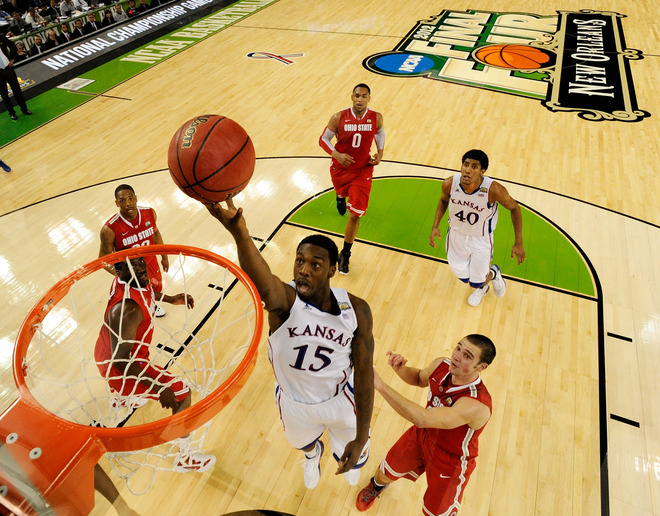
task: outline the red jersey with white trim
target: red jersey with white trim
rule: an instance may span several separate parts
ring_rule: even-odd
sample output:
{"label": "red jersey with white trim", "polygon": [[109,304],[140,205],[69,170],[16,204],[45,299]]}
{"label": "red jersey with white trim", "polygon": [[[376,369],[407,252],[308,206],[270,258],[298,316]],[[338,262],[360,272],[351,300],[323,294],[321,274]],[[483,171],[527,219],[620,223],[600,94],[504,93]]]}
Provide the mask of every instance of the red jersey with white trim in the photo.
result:
{"label": "red jersey with white trim", "polygon": [[[141,206],[137,206],[138,214],[135,220],[131,221],[126,219],[118,212],[104,224],[113,231],[115,235],[114,251],[119,251],[121,250],[154,244],[153,236],[157,230],[154,211],[151,207]],[[144,257],[148,267],[149,276],[157,290],[162,289],[162,277],[158,263],[157,255]]]}
{"label": "red jersey with white trim", "polygon": [[[429,377],[429,388],[428,399],[426,408],[439,407],[450,407],[459,399],[463,397],[471,397],[484,404],[492,413],[492,399],[480,376],[471,383],[464,385],[454,385],[451,381],[451,375],[449,371],[450,360],[445,358]],[[485,425],[480,430],[475,430],[466,425],[451,429],[425,428],[426,431],[433,442],[440,448],[450,454],[465,460],[474,460],[478,453],[478,438]]]}
{"label": "red jersey with white trim", "polygon": [[[103,373],[110,365],[109,361],[112,357],[112,347],[110,337],[110,332],[107,322],[108,313],[113,306],[126,300],[130,299],[137,303],[142,312],[143,318],[136,330],[135,343],[131,352],[131,357],[149,361],[149,349],[153,336],[153,315],[155,308],[155,300],[154,293],[150,284],[142,288],[135,288],[115,277],[111,288],[109,301],[105,311],[104,318],[105,323],[101,328],[95,347],[95,359]],[[142,341],[146,345],[141,345]]]}
{"label": "red jersey with white trim", "polygon": [[378,130],[377,123],[377,112],[367,108],[361,117],[357,117],[351,107],[340,111],[340,117],[337,131],[335,148],[338,152],[348,154],[354,159],[354,163],[346,167],[340,165],[338,161],[333,158],[333,162],[342,168],[355,169],[362,168],[368,165],[371,155],[371,148],[375,135]]}

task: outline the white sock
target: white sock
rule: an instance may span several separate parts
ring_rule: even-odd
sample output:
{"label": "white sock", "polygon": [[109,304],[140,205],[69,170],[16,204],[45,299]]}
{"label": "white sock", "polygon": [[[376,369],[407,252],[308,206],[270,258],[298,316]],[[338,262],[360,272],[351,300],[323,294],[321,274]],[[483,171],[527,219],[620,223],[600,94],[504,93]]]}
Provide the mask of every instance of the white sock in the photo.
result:
{"label": "white sock", "polygon": [[305,457],[308,459],[315,459],[320,451],[320,445],[319,441],[316,441],[314,449],[310,452],[305,452]]}

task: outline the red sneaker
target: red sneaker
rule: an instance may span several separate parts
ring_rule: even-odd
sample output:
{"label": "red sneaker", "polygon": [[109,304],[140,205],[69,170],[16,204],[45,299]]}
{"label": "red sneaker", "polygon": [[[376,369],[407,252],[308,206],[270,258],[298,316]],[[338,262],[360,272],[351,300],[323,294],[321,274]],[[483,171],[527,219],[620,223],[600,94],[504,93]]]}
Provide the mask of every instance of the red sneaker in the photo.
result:
{"label": "red sneaker", "polygon": [[356,500],[356,506],[359,511],[365,511],[371,507],[376,499],[381,495],[386,486],[379,491],[376,489],[372,479],[367,486],[360,491]]}

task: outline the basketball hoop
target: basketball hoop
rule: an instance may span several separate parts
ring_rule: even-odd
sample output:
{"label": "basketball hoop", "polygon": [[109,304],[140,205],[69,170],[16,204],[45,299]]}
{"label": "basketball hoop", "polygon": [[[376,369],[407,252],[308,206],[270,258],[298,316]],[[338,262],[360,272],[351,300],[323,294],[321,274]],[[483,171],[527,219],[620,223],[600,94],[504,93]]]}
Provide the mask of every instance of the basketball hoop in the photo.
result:
{"label": "basketball hoop", "polygon": [[[27,514],[40,504],[62,514],[88,514],[93,507],[93,467],[105,452],[116,452],[108,457],[116,472],[127,479],[145,464],[154,474],[172,454],[171,449],[158,452],[158,447],[183,437],[207,423],[229,403],[246,382],[255,364],[263,323],[263,312],[258,292],[245,272],[228,260],[207,250],[181,245],[156,245],[129,249],[105,256],[79,268],[52,287],[29,313],[19,331],[13,357],[13,374],[20,396],[0,418],[0,497]],[[138,414],[147,421],[134,423],[133,412],[154,396],[119,395],[111,390],[106,379],[100,374],[94,359],[94,346],[100,327],[107,324],[104,313],[112,280],[107,273],[91,274],[117,262],[169,254],[171,265],[163,283],[163,293],[195,296],[195,308],[171,307],[166,318],[153,320],[153,337],[149,359],[186,383],[192,393],[192,406],[172,416],[153,415],[153,410],[162,410],[157,402],[139,409]],[[133,461],[129,454],[139,449],[145,458]],[[200,438],[190,437],[200,447],[209,425]]]}

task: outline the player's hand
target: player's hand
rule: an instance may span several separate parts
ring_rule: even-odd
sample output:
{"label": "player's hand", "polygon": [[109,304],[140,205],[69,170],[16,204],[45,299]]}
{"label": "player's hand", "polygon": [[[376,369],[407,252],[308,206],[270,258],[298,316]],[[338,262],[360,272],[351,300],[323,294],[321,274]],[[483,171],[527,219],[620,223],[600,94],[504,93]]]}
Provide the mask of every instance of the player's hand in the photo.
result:
{"label": "player's hand", "polygon": [[526,254],[522,243],[518,244],[514,244],[512,248],[511,254],[511,258],[514,258],[514,255],[517,260],[518,265],[522,264],[526,258]]}
{"label": "player's hand", "polygon": [[164,388],[159,394],[159,402],[163,408],[169,408],[173,410],[177,409],[179,404],[174,393],[171,388]]}
{"label": "player's hand", "polygon": [[391,351],[387,351],[386,354],[388,357],[388,364],[397,372],[407,364],[407,359],[401,355],[394,353]]}
{"label": "player's hand", "polygon": [[241,224],[245,226],[245,220],[242,216],[243,212],[242,208],[236,208],[231,198],[229,198],[225,201],[228,208],[224,209],[220,203],[205,204],[208,210],[214,218],[218,219],[230,232]]}
{"label": "player's hand", "polygon": [[376,166],[377,165],[381,162],[381,158],[379,157],[379,153],[377,152],[369,159],[368,164],[372,166]]}
{"label": "player's hand", "polygon": [[182,305],[184,304],[190,309],[194,308],[194,299],[191,295],[187,295],[183,293],[179,293],[171,297],[170,303],[174,305]]}
{"label": "player's hand", "polygon": [[336,152],[334,156],[333,156],[342,166],[346,167],[354,163],[356,161],[349,154]]}
{"label": "player's hand", "polygon": [[360,443],[356,440],[353,440],[346,445],[344,452],[338,463],[338,467],[335,474],[337,475],[345,473],[351,470],[357,463],[362,453],[365,443]]}
{"label": "player's hand", "polygon": [[386,386],[386,385],[381,378],[377,372],[375,368],[374,369],[374,389],[377,391],[381,392]]}
{"label": "player's hand", "polygon": [[163,271],[167,273],[169,269],[169,259],[167,255],[162,255],[161,259],[161,263],[163,270]]}
{"label": "player's hand", "polygon": [[433,228],[433,229],[430,235],[429,242],[430,246],[434,248],[438,247],[434,239],[438,238],[442,239],[442,234],[439,229],[440,228]]}

